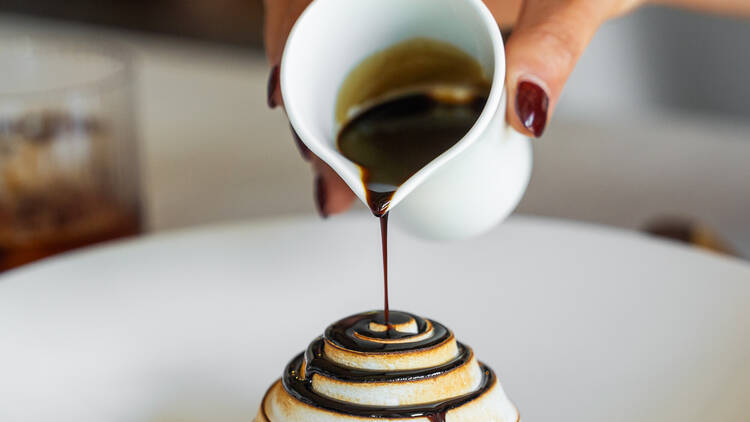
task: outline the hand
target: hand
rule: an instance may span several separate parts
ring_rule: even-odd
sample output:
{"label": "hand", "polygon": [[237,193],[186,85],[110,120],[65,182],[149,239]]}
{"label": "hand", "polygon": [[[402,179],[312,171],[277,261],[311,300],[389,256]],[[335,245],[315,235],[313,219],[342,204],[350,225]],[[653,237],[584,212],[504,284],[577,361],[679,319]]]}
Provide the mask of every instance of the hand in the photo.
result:
{"label": "hand", "polygon": [[[283,104],[279,82],[279,66],[287,37],[298,17],[312,0],[265,0],[265,40],[267,56],[272,67],[268,87],[268,104],[272,108]],[[324,218],[331,214],[343,212],[349,208],[356,198],[354,194],[340,177],[323,161],[309,151],[292,129],[292,134],[304,159],[310,161],[315,174],[314,187],[315,202],[319,214]]]}
{"label": "hand", "polygon": [[[537,137],[541,136],[552,113],[565,83],[583,51],[600,25],[607,20],[627,12],[639,5],[644,0],[484,0],[502,27],[513,27],[513,32],[506,45],[507,77],[506,81],[509,91],[507,113],[507,120],[517,130],[530,136]],[[268,90],[269,107],[282,105],[278,74],[283,48],[289,33],[296,20],[312,0],[266,0],[266,50],[272,69]],[[345,211],[356,198],[349,188],[327,164],[309,152],[295,135],[303,157],[310,160],[316,173],[315,190],[316,203],[322,216]]]}

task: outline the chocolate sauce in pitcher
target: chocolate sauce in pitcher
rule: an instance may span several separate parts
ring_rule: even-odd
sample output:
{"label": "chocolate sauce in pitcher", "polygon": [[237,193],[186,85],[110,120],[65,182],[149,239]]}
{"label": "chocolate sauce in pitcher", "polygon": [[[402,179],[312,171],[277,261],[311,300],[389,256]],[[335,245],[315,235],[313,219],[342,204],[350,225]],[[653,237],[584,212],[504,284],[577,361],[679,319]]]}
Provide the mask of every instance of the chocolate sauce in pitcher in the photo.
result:
{"label": "chocolate sauce in pitcher", "polygon": [[341,127],[337,139],[337,147],[342,154],[360,167],[369,205],[374,215],[380,218],[384,281],[384,311],[386,323],[389,323],[387,247],[387,225],[390,203],[397,189],[413,175],[462,139],[478,119],[486,103],[490,87],[480,64],[472,57],[449,43],[419,38],[406,41],[374,54],[355,67],[342,85],[336,105],[336,118]]}

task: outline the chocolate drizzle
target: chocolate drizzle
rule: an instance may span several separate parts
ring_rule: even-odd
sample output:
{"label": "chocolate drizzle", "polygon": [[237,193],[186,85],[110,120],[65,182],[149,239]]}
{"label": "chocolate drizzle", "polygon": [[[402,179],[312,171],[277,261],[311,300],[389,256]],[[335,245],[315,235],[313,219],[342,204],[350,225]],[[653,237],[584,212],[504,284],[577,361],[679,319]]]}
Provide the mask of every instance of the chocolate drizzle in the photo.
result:
{"label": "chocolate drizzle", "polygon": [[439,413],[428,415],[427,416],[428,419],[432,422],[445,422],[446,420],[446,415],[444,411],[443,413]]}
{"label": "chocolate drizzle", "polygon": [[302,367],[302,358],[306,366],[305,378],[311,378],[314,373],[330,378],[343,381],[363,383],[374,382],[411,382],[439,376],[453,370],[470,362],[474,354],[471,349],[458,342],[459,353],[455,358],[444,364],[433,367],[409,370],[393,371],[365,370],[343,367],[327,359],[323,354],[323,337],[315,340],[308,348],[306,352],[297,356],[292,362],[292,366]]}
{"label": "chocolate drizzle", "polygon": [[[286,367],[282,379],[283,388],[294,398],[308,405],[329,411],[368,418],[404,418],[425,417],[434,422],[445,422],[445,413],[480,397],[496,384],[496,376],[490,368],[480,363],[482,378],[478,388],[470,393],[438,402],[399,406],[375,406],[344,402],[317,393],[312,386],[313,375],[317,375],[346,382],[367,383],[392,382],[412,382],[445,374],[471,362],[473,358],[472,350],[459,342],[457,355],[446,363],[427,368],[389,371],[385,370],[366,370],[342,366],[326,357],[323,349],[326,342],[334,346],[360,353],[393,353],[425,350],[439,345],[453,339],[453,334],[440,323],[431,321],[403,312],[391,311],[392,325],[381,331],[372,327],[382,327],[385,321],[384,312],[373,312],[350,316],[328,327],[324,336],[314,340],[305,352],[295,357]],[[415,333],[398,332],[393,326],[414,325],[418,328]],[[414,337],[415,341],[393,342]]]}
{"label": "chocolate drizzle", "polygon": [[384,282],[384,316],[386,325],[390,327],[389,295],[388,288],[388,230],[388,214],[387,212],[380,217],[381,241],[383,268]]}
{"label": "chocolate drizzle", "polygon": [[337,138],[337,147],[342,154],[360,167],[368,204],[373,214],[380,218],[383,259],[385,295],[384,308],[387,323],[389,318],[387,251],[387,222],[391,202],[398,188],[412,176],[436,158],[451,148],[466,135],[479,117],[487,100],[488,86],[483,86],[470,89],[459,85],[444,92],[435,89],[412,92],[384,100],[362,111],[343,124]]}
{"label": "chocolate drizzle", "polygon": [[[325,339],[335,346],[345,349],[363,352],[403,352],[431,348],[446,342],[453,337],[451,332],[443,325],[434,321],[428,321],[422,318],[408,313],[397,311],[390,312],[390,323],[387,330],[377,331],[371,329],[371,323],[385,325],[384,313],[379,310],[367,313],[353,315],[329,326],[325,332]],[[368,337],[373,339],[386,340],[403,339],[416,336],[416,334],[401,332],[393,328],[394,325],[406,324],[413,320],[417,326],[417,334],[422,334],[431,328],[434,332],[431,336],[411,342],[397,343],[372,341],[365,339]]]}
{"label": "chocolate drizzle", "polygon": [[449,410],[459,407],[480,397],[494,386],[497,381],[494,372],[484,364],[480,363],[483,376],[479,387],[476,391],[444,401],[422,404],[393,407],[377,406],[370,406],[348,403],[326,397],[313,391],[311,379],[303,379],[297,376],[302,354],[288,365],[282,379],[283,387],[296,399],[308,405],[330,411],[363,417],[380,418],[403,418],[426,417],[433,421],[444,421],[445,415]]}

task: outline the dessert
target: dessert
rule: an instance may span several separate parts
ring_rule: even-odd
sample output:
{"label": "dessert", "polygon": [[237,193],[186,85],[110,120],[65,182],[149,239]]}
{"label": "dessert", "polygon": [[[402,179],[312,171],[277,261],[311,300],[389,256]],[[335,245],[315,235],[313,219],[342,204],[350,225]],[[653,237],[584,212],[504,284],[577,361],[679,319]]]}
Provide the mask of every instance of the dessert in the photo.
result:
{"label": "dessert", "polygon": [[506,396],[494,372],[475,357],[472,349],[456,340],[452,332],[440,323],[410,314],[391,310],[387,324],[383,312],[370,312],[350,316],[329,326],[323,335],[313,341],[305,352],[295,357],[284,370],[281,379],[271,386],[263,399],[254,422],[269,422],[362,421],[370,419],[388,419],[394,421],[467,422],[517,422],[520,418],[518,411]]}

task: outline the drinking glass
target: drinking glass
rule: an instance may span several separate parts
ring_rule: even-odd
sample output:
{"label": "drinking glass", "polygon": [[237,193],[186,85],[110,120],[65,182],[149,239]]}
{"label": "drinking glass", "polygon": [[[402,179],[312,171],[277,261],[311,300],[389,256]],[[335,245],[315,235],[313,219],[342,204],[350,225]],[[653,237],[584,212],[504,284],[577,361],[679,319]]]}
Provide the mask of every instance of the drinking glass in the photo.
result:
{"label": "drinking glass", "polygon": [[57,253],[85,245],[139,233],[142,221],[137,150],[134,121],[132,59],[125,50],[117,46],[84,41],[26,37],[0,39],[0,197],[0,272]]}

